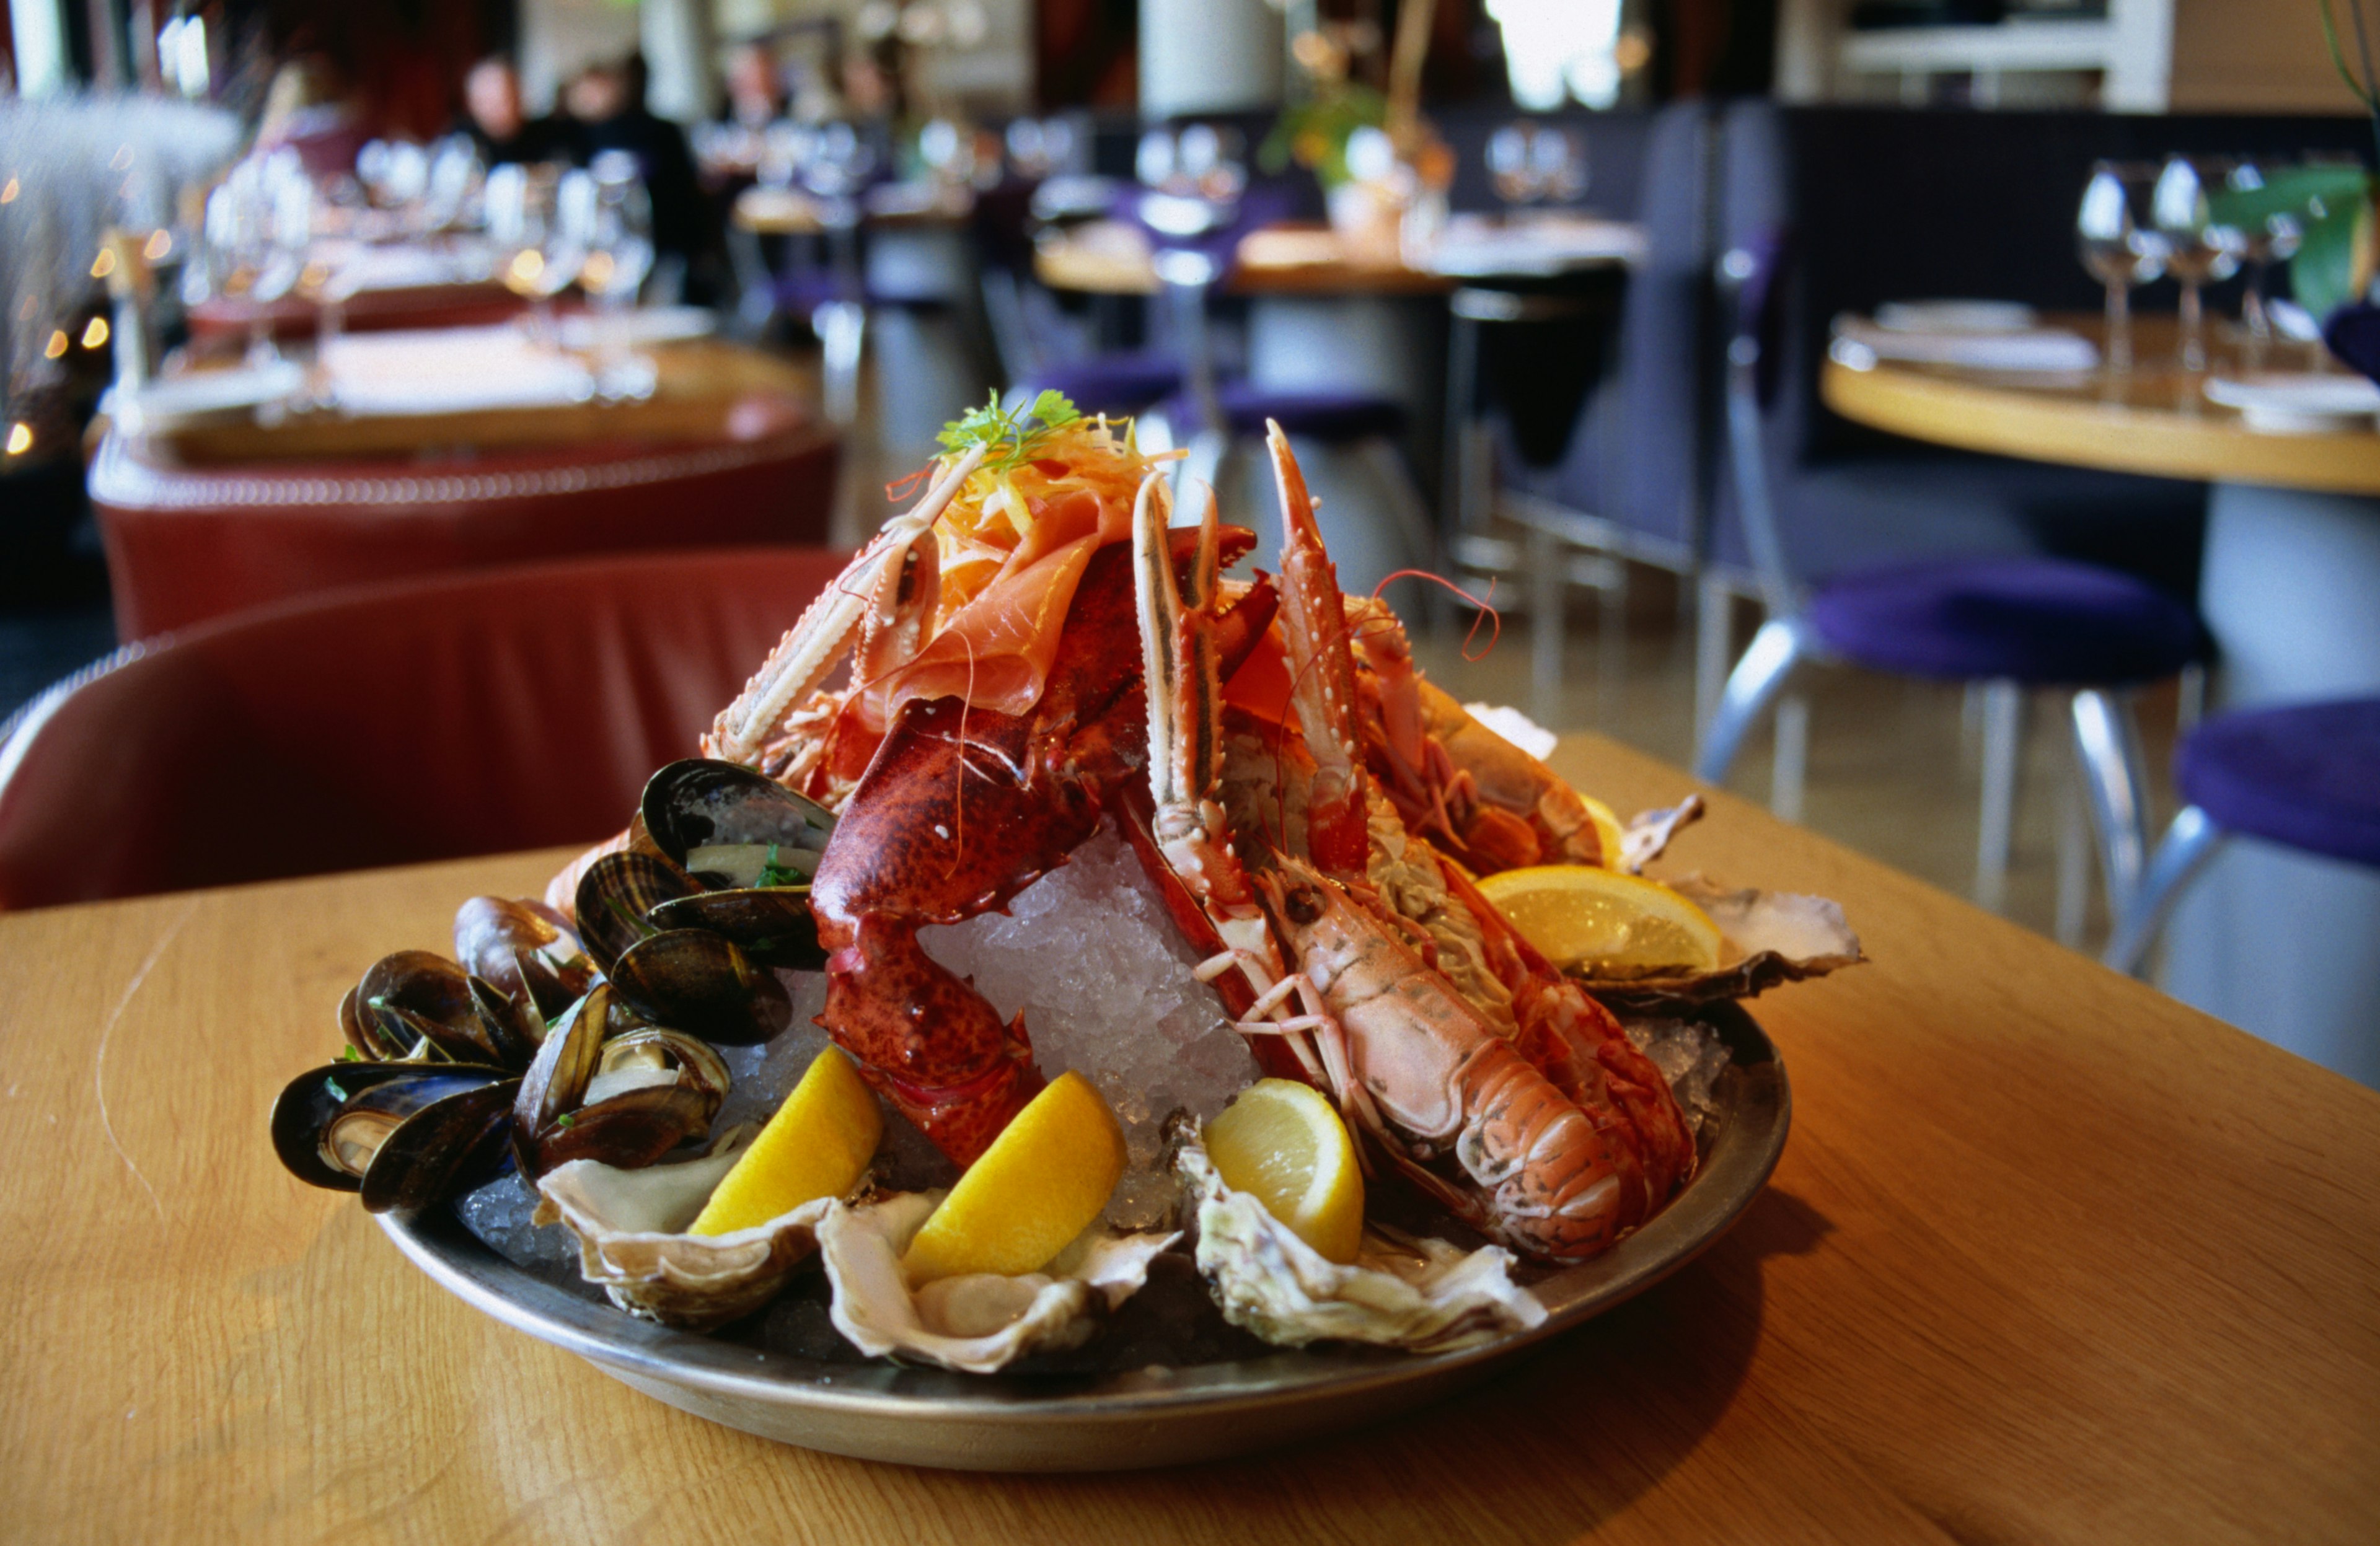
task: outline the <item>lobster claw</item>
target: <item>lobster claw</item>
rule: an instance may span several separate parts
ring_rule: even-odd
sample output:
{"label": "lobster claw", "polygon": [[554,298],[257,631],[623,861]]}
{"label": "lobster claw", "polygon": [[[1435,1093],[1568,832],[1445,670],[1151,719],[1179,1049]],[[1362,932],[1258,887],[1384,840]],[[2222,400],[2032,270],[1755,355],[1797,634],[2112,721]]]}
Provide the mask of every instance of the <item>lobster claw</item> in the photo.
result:
{"label": "lobster claw", "polygon": [[1268,437],[1283,519],[1281,613],[1293,677],[1292,702],[1316,766],[1307,814],[1308,852],[1326,873],[1340,877],[1361,876],[1369,852],[1366,781],[1359,733],[1354,664],[1342,597],[1314,517],[1314,504],[1286,438],[1276,421],[1268,420]]}

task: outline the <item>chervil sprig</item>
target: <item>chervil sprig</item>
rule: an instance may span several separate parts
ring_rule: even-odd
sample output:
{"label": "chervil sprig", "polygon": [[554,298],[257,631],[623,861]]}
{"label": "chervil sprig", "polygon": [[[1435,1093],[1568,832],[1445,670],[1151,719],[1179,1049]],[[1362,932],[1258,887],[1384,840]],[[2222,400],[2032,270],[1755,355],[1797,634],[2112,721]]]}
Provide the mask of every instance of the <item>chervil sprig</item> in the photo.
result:
{"label": "chervil sprig", "polygon": [[945,451],[954,454],[979,444],[989,448],[985,465],[993,471],[1010,471],[1030,460],[1053,430],[1080,420],[1082,414],[1065,396],[1055,391],[1044,391],[1020,411],[1013,413],[1002,406],[996,391],[983,406],[946,425],[938,438]]}

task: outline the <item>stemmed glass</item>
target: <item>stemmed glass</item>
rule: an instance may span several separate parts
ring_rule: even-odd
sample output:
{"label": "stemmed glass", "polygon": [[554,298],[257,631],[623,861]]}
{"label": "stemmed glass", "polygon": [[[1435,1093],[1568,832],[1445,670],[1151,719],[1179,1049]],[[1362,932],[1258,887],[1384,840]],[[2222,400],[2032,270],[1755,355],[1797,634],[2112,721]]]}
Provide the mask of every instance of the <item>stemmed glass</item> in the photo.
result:
{"label": "stemmed glass", "polygon": [[1569,203],[1583,196],[1588,184],[1589,167],[1584,140],[1575,131],[1556,126],[1542,124],[1536,126],[1529,144],[1528,156],[1538,197],[1552,203]]}
{"label": "stemmed glass", "polygon": [[1486,159],[1495,195],[1508,206],[1531,204],[1546,195],[1535,153],[1536,130],[1530,123],[1522,120],[1500,127],[1490,135],[1486,149]]}
{"label": "stemmed glass", "polygon": [[[2240,306],[2251,354],[2260,359],[2274,335],[2267,292],[2270,265],[2293,259],[2303,240],[2303,221],[2300,210],[2278,210],[2269,212],[2261,223],[2243,227],[2242,260],[2248,272]],[[2256,192],[2266,188],[2268,174],[2288,174],[2289,163],[2266,159],[2263,163],[2241,161],[2232,167],[2226,182],[2237,192]]]}
{"label": "stemmed glass", "polygon": [[509,289],[531,303],[530,334],[540,343],[555,342],[552,299],[577,278],[586,254],[586,238],[592,225],[595,200],[593,180],[585,171],[507,163],[490,171],[486,187],[487,226],[497,255],[499,275]]}
{"label": "stemmed glass", "polygon": [[655,384],[652,362],[631,356],[625,341],[625,318],[655,260],[650,200],[635,156],[621,150],[597,154],[589,170],[595,193],[591,220],[578,275],[580,284],[594,305],[597,351],[596,391],[606,400],[649,397]]}
{"label": "stemmed glass", "polygon": [[2211,211],[2206,188],[2220,186],[2230,169],[2225,163],[2178,156],[2168,157],[2154,187],[2152,206],[2155,225],[2166,242],[2165,269],[2180,284],[2180,365],[2185,371],[2203,372],[2207,368],[2202,290],[2204,284],[2225,280],[2237,271],[2246,242],[2242,232],[2216,219]]}
{"label": "stemmed glass", "polygon": [[2132,287],[2155,281],[2164,271],[2167,244],[2150,218],[2150,196],[2158,177],[2155,167],[2136,163],[2097,162],[2085,188],[2077,217],[2079,253],[2085,269],[2106,287],[2107,363],[2111,372],[2128,372],[2134,365],[2128,295]]}

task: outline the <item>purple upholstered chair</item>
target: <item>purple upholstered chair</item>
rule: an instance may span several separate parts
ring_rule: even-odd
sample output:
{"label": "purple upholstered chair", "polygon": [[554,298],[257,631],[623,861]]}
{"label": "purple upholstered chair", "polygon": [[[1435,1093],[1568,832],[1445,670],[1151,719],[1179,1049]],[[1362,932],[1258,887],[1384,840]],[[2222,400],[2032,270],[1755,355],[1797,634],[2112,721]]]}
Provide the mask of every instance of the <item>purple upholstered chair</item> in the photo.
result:
{"label": "purple upholstered chair", "polygon": [[[2101,834],[2139,827],[2144,782],[2127,688],[2176,674],[2203,654],[2203,633],[2192,610],[2144,581],[2120,572],[2044,555],[1934,556],[1846,569],[1805,589],[1788,562],[1767,484],[1760,367],[1768,288],[1778,271],[1776,246],[1730,248],[1719,261],[1719,284],[1734,309],[1724,390],[1729,461],[1746,540],[1769,616],[1730,673],[1696,757],[1695,775],[1708,783],[1723,782],[1748,730],[1779,700],[1797,669],[1809,662],[1846,663],[1896,674],[1985,685],[1985,779],[1975,899],[1997,909],[2004,894],[2024,694],[2033,688],[2070,689],[2076,746]],[[2140,844],[2102,843],[2107,894],[2119,905],[2139,885]],[[1780,758],[1799,755],[1798,737],[1780,731]]]}
{"label": "purple upholstered chair", "polygon": [[[2117,924],[2104,957],[2108,965],[2137,975],[2183,890],[2231,834],[2243,834],[2322,856],[2380,867],[2380,698],[2311,703],[2228,713],[2204,721],[2184,738],[2176,757],[2176,782],[2187,803],[2171,823],[2131,895],[2117,898]],[[2102,845],[2143,844],[2143,829],[2137,825],[2101,831]]]}

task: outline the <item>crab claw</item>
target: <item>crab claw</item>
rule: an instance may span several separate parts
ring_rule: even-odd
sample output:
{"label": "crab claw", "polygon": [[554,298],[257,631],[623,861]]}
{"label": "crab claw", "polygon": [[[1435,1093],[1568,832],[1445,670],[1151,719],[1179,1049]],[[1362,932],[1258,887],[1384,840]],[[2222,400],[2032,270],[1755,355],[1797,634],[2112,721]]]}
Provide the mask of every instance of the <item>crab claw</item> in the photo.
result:
{"label": "crab claw", "polygon": [[921,644],[938,596],[938,555],[929,537],[934,524],[982,461],[988,448],[976,445],[941,475],[914,508],[891,518],[789,630],[736,698],[720,714],[702,743],[706,755],[757,767],[762,749],[787,711],[814,693],[857,644],[863,681],[896,665]]}
{"label": "crab claw", "polygon": [[1276,422],[1268,420],[1268,441],[1283,516],[1281,614],[1293,682],[1292,702],[1316,766],[1307,815],[1309,855],[1326,873],[1340,878],[1363,876],[1369,844],[1366,778],[1359,740],[1354,665],[1342,594],[1314,517],[1314,505],[1285,436]]}

